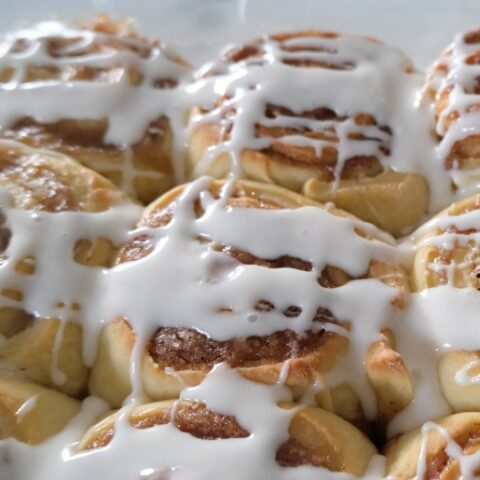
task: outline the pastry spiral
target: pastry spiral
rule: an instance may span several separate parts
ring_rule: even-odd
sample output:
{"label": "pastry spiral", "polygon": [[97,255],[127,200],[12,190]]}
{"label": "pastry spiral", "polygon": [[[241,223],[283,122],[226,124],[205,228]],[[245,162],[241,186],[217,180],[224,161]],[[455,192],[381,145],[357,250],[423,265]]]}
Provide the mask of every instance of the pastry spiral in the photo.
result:
{"label": "pastry spiral", "polygon": [[[349,320],[338,319],[327,309],[319,304],[312,325],[319,325],[318,329],[310,328],[302,334],[297,334],[292,330],[281,330],[269,334],[217,341],[193,328],[169,326],[159,327],[149,339],[143,362],[142,376],[145,390],[154,399],[165,399],[177,397],[183,385],[199,384],[216,363],[226,362],[251,380],[274,385],[284,375],[284,381],[298,396],[333,369],[345,355],[348,349]],[[125,319],[116,319],[105,328],[101,336],[97,358],[92,371],[90,389],[92,393],[106,399],[114,406],[119,406],[130,390],[129,365],[136,334]],[[381,417],[388,418],[408,404],[412,394],[410,377],[401,357],[394,349],[394,339],[386,329],[381,339],[372,343],[367,353],[366,364],[368,377],[378,396]],[[276,186],[247,181],[236,181],[231,188],[227,202],[229,208],[260,209],[268,211],[306,207],[324,208],[319,204],[300,195]],[[229,245],[215,243],[215,239],[198,238],[197,241],[226,255],[232,265],[255,265],[271,269],[289,268],[310,271],[313,265],[304,259],[285,256],[277,258],[260,258]],[[397,308],[401,308],[409,288],[403,269],[398,265],[372,259],[367,270],[356,280],[374,278],[394,288],[397,293],[393,301]],[[153,229],[168,226],[174,216],[178,200],[186,187],[177,187],[149,206],[144,214],[140,224]],[[355,421],[359,421],[358,400],[347,384],[325,396],[321,396],[321,404]],[[140,235],[120,249],[117,259],[117,265],[127,262],[147,261],[154,245],[148,235]],[[340,287],[355,279],[335,265],[327,265],[317,280],[322,288],[331,289]],[[267,298],[258,298],[254,311],[277,313],[275,305]],[[362,230],[361,221],[352,235],[372,241],[380,239],[372,237],[381,233]],[[207,190],[213,198],[219,197],[226,183],[212,180]],[[302,313],[300,305],[292,305],[278,313],[293,320]],[[331,207],[328,211],[333,218],[352,219],[351,215]],[[193,210],[198,219],[203,213],[199,198],[193,200]],[[228,315],[229,309],[220,309],[220,315]],[[338,327],[345,330],[345,334],[339,333]],[[112,386],[108,379],[115,379]]]}
{"label": "pastry spiral", "polygon": [[[231,170],[232,154],[221,146],[233,144],[245,177],[286,187],[321,202],[333,201],[337,206],[398,236],[418,223],[427,210],[428,194],[426,183],[419,174],[394,171],[389,163],[395,136],[392,126],[369,111],[355,111],[355,99],[347,103],[353,91],[357,96],[368,95],[356,76],[356,69],[371,68],[388,49],[375,40],[320,31],[305,31],[294,33],[277,34],[256,39],[240,47],[229,50],[203,74],[205,79],[218,78],[218,90],[226,92],[211,105],[200,105],[191,116],[191,135],[188,148],[189,168],[193,175],[206,173],[218,178],[224,177]],[[335,105],[336,92],[332,90],[333,99],[321,91],[337,83],[349,82],[349,88],[344,92],[343,107]],[[403,57],[392,75],[399,77],[409,74],[414,68]],[[241,123],[241,131],[252,130],[250,141],[236,142],[236,125]],[[286,91],[271,82],[273,78],[285,76],[291,80]],[[266,89],[265,98],[254,104],[248,97]],[[379,68],[377,74],[385,84],[378,88],[386,87],[392,80],[382,77]],[[299,98],[295,109],[285,103],[292,98]],[[244,71],[245,84],[239,84],[238,77]],[[242,88],[246,91],[241,95],[236,92]],[[305,102],[302,96],[308,96],[310,101]],[[306,102],[310,108],[301,107]]]}
{"label": "pastry spiral", "polygon": [[[164,108],[168,92],[177,86],[182,76],[189,74],[189,66],[183,59],[164,48],[159,42],[141,37],[127,21],[116,22],[105,16],[100,16],[95,20],[71,26],[57,22],[42,23],[26,31],[19,31],[5,37],[1,43],[0,70],[0,84],[9,88],[9,95],[16,104],[10,107],[4,106],[5,111],[1,123],[0,136],[21,141],[32,146],[51,149],[67,154],[103,175],[141,201],[147,203],[172,186],[174,173],[172,161],[173,135],[169,117]],[[137,124],[130,118],[129,124],[121,127],[129,134],[136,128],[142,131],[128,142],[125,133],[119,142],[110,135],[116,121],[112,116],[118,110],[117,118],[135,115],[133,108],[139,109],[136,115]],[[151,112],[151,97],[157,93],[162,96],[156,101],[158,112]],[[51,113],[56,102],[63,105],[56,116]],[[79,115],[80,108],[86,110]]]}
{"label": "pastry spiral", "polygon": [[[412,272],[412,283],[415,290],[419,292],[428,289],[444,286],[450,286],[457,289],[479,289],[479,258],[480,196],[477,194],[453,205],[438,215],[428,224],[421,229],[418,237]],[[443,393],[453,410],[459,412],[480,410],[480,386],[475,380],[480,362],[480,357],[477,351],[472,351],[451,349],[440,356],[438,363],[438,376]],[[460,377],[465,377],[463,381]]]}
{"label": "pastry spiral", "polygon": [[[480,475],[480,352],[475,327],[479,308],[480,194],[464,199],[477,181],[479,32],[460,35],[432,69],[427,80],[401,52],[368,37],[313,30],[267,35],[226,51],[219,60],[196,71],[160,43],[141,36],[130,24],[103,16],[84,23],[47,22],[3,36],[0,45],[0,477],[15,480],[102,478],[157,480],[213,479],[286,480],[363,476],[370,479],[470,478]],[[406,238],[394,239],[412,231],[427,214],[434,214],[460,198]]]}
{"label": "pastry spiral", "polygon": [[480,447],[480,413],[469,412],[456,414],[426,423],[423,427],[403,435],[391,441],[387,446],[385,452],[388,478],[392,477],[401,480],[414,479],[451,480],[465,478],[475,478],[480,471],[480,461],[476,454]]}
{"label": "pastry spiral", "polygon": [[474,30],[469,32],[458,34],[453,42],[447,48],[433,65],[428,73],[425,89],[425,100],[433,106],[435,114],[435,131],[439,145],[438,149],[442,166],[449,171],[454,187],[462,192],[470,192],[475,191],[475,185],[480,177],[480,124],[478,116],[480,86],[477,68],[480,57],[480,30]]}
{"label": "pastry spiral", "polygon": [[[334,472],[345,472],[359,476],[363,474],[376,450],[365,435],[349,423],[329,412],[318,408],[306,407],[293,414],[289,427],[289,439],[278,447],[276,454],[276,462],[283,467],[298,467],[304,465],[323,467]],[[146,429],[171,423],[180,430],[202,440],[231,439],[246,439],[250,433],[239,424],[235,417],[219,413],[208,409],[202,404],[185,401],[163,401],[134,408],[127,419],[130,425],[137,429]],[[99,448],[108,444],[115,434],[115,424],[119,414],[113,414],[91,428],[80,441],[79,448],[84,451]]]}

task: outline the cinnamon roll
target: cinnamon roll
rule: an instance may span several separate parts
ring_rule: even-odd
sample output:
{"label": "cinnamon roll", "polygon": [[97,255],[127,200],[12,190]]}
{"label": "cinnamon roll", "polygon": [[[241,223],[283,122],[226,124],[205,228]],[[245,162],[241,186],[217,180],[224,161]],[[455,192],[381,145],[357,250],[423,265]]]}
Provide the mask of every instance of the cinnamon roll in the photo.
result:
{"label": "cinnamon roll", "polygon": [[[46,257],[36,258],[33,252],[42,239],[29,238],[36,232],[28,229],[36,224],[41,228],[42,222],[50,219],[40,215],[61,215],[67,212],[99,213],[118,203],[129,202],[126,194],[120,192],[106,179],[69,158],[57,153],[35,149],[13,141],[3,140],[0,144],[0,186],[4,195],[3,206],[9,206],[2,214],[1,239],[2,275],[1,279],[0,332],[4,340],[0,346],[0,361],[20,368],[30,380],[57,389],[74,396],[85,393],[88,379],[88,370],[84,364],[82,354],[82,326],[70,320],[81,307],[78,303],[66,304],[58,297],[57,311],[64,314],[67,318],[39,318],[33,309],[28,311],[28,295],[36,293],[29,286],[48,266]],[[115,253],[115,245],[107,238],[73,239],[71,255],[72,261],[80,265],[94,267],[106,266],[111,263]],[[52,284],[45,286],[52,291],[59,290],[61,286],[50,280]],[[69,232],[58,232],[60,236]]]}
{"label": "cinnamon roll", "polygon": [[[325,379],[347,354],[352,318],[338,318],[320,302],[316,307],[313,316],[305,319],[308,326],[297,332],[294,326],[302,317],[303,310],[301,304],[279,305],[271,298],[259,297],[253,305],[248,321],[259,322],[263,316],[292,324],[263,334],[216,339],[197,329],[192,319],[189,327],[177,325],[174,320],[162,319],[162,325],[146,337],[142,371],[143,386],[152,399],[176,398],[184,385],[198,385],[216,363],[226,362],[249,379],[272,385],[281,379],[299,397],[312,385]],[[209,199],[218,202],[225,188],[230,190],[224,208],[249,214],[285,211],[302,207],[318,209],[333,223],[352,222],[344,234],[374,249],[388,248],[389,237],[372,227],[333,207],[326,208],[312,200],[276,186],[247,181],[237,181],[232,184],[212,180],[206,188],[189,197],[188,207],[180,200],[193,186],[180,186],[164,195],[145,210],[140,226],[146,231],[121,248],[116,261],[119,268],[134,268],[136,262],[152,262],[155,254],[155,232],[174,227],[177,208],[190,208],[192,216],[200,221],[208,216],[205,209]],[[118,318],[104,328],[90,382],[90,392],[105,399],[118,407],[131,390],[129,363],[137,334],[125,319]],[[410,401],[412,393],[410,377],[401,357],[395,351],[390,332],[385,328],[365,353],[368,377],[378,396],[381,417],[388,418]],[[228,279],[238,267],[251,266],[281,273],[287,269],[314,274],[316,268],[311,260],[287,255],[277,256],[257,255],[200,232],[192,236],[192,244],[184,249],[201,248],[215,256],[209,277]],[[316,278],[312,277],[317,295],[330,294],[353,281],[377,281],[391,287],[391,309],[402,308],[409,288],[403,269],[394,262],[372,252],[372,257],[361,274],[354,276],[328,259]],[[359,401],[346,381],[321,400],[322,404],[353,420],[358,420]],[[217,315],[224,322],[235,313],[230,305],[219,305]],[[256,235],[262,235],[261,231],[254,229]],[[188,295],[182,301],[189,302]]]}
{"label": "cinnamon roll", "polygon": [[450,174],[454,189],[465,195],[475,191],[480,177],[480,121],[478,115],[480,86],[477,68],[480,57],[480,30],[475,30],[459,34],[440,56],[428,72],[425,90],[425,101],[432,105],[435,115],[435,133],[438,139],[439,158],[443,166]]}
{"label": "cinnamon roll", "polygon": [[470,478],[476,478],[480,471],[480,458],[478,454],[480,447],[480,414],[475,412],[456,414],[426,423],[420,428],[396,438],[387,444],[385,452],[388,478],[395,478],[401,480],[414,479],[431,479],[440,480]]}
{"label": "cinnamon roll", "polygon": [[67,154],[103,175],[141,201],[147,203],[172,186],[174,171],[172,163],[173,147],[173,134],[168,112],[171,102],[171,92],[190,71],[187,62],[167,49],[159,42],[141,37],[127,21],[114,21],[104,15],[92,21],[70,25],[59,22],[43,22],[28,29],[7,34],[0,43],[0,94],[2,105],[0,120],[0,136],[21,141],[32,146],[52,149]]}
{"label": "cinnamon roll", "polygon": [[[412,270],[412,285],[417,292],[440,287],[450,287],[464,291],[479,290],[479,261],[480,195],[477,194],[453,205],[439,214],[418,231],[416,243],[416,250]],[[480,411],[480,386],[476,380],[480,358],[478,351],[451,348],[442,353],[438,361],[438,377],[443,394],[454,411]],[[461,339],[463,343],[472,343],[467,341],[469,335]],[[459,306],[463,301],[459,296]],[[467,306],[463,315],[467,316]]]}
{"label": "cinnamon roll", "polygon": [[480,195],[475,195],[456,203],[440,213],[422,228],[416,236],[416,251],[412,271],[412,281],[414,290],[419,291],[426,289],[448,284],[458,288],[479,288],[479,281],[477,276],[478,270],[478,228],[480,224],[478,220],[478,214],[480,210]]}
{"label": "cinnamon roll", "polygon": [[22,442],[29,444],[37,444],[43,441],[62,430],[71,419],[78,413],[80,406],[79,402],[61,393],[15,377],[4,375],[3,372],[0,376],[0,439],[13,437]]}
{"label": "cinnamon roll", "polygon": [[[279,447],[276,452],[276,462],[283,467],[299,467],[303,465],[310,465],[327,469],[333,472],[345,472],[359,476],[363,474],[376,450],[367,437],[352,425],[331,413],[318,408],[306,407],[293,414],[288,430],[289,438],[284,444],[279,441]],[[240,439],[247,441],[250,434],[238,421],[235,417],[207,409],[203,404],[186,401],[174,401],[170,400],[140,406],[133,409],[127,420],[134,429],[148,429],[171,423],[181,431],[201,440]],[[93,450],[108,445],[115,434],[115,425],[118,420],[118,413],[107,417],[88,431],[79,443],[80,450]]]}
{"label": "cinnamon roll", "polygon": [[265,36],[226,51],[219,61],[204,69],[199,81],[217,83],[218,98],[213,102],[200,105],[192,113],[189,127],[191,131],[187,157],[191,175],[209,174],[222,179],[235,164],[249,178],[286,187],[321,202],[333,201],[337,206],[398,236],[416,225],[427,211],[429,193],[425,180],[416,173],[399,171],[393,166],[396,153],[396,133],[393,120],[378,102],[379,95],[394,96],[396,82],[407,77],[414,71],[411,63],[404,57],[373,39],[318,31],[302,31]]}

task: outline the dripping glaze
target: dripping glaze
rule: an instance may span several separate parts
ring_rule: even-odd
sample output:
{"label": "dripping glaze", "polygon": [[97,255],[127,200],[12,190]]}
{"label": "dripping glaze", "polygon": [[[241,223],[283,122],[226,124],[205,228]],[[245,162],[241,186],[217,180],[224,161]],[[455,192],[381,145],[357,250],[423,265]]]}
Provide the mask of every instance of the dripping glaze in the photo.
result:
{"label": "dripping glaze", "polygon": [[[353,276],[363,273],[372,258],[396,261],[413,253],[412,242],[397,250],[394,240],[361,221],[335,217],[326,209],[309,207],[271,212],[253,209],[232,209],[224,204],[230,188],[225,188],[219,200],[206,194],[210,179],[201,178],[190,185],[180,197],[171,225],[156,229],[137,227],[142,210],[134,205],[119,204],[102,213],[66,212],[62,213],[28,212],[11,208],[8,195],[1,193],[1,207],[12,236],[5,253],[8,260],[0,267],[0,286],[15,286],[26,292],[22,306],[39,317],[78,321],[84,329],[84,362],[91,366],[100,329],[116,316],[126,317],[137,334],[137,350],[159,324],[194,327],[217,339],[268,333],[287,327],[286,318],[257,312],[257,322],[248,321],[255,300],[263,294],[279,305],[301,304],[303,312],[287,326],[299,332],[312,328],[311,317],[319,303],[353,325],[349,332],[333,326],[353,344],[345,367],[368,415],[374,417],[375,398],[362,370],[366,350],[386,325],[394,332],[398,349],[415,378],[416,398],[389,426],[392,433],[405,431],[450,411],[435,382],[438,353],[450,349],[475,349],[475,320],[480,307],[479,292],[447,285],[411,295],[407,307],[398,312],[391,304],[397,292],[375,279],[353,281],[334,290],[323,289],[315,279],[327,263],[332,262]],[[406,63],[402,53],[355,37],[325,40],[351,52],[342,59],[358,61],[358,68],[347,77],[337,72],[292,71],[280,61],[274,42],[268,42],[267,65],[258,70],[244,64],[225,82],[202,78],[168,92],[156,92],[147,85],[136,89],[125,104],[117,100],[130,87],[120,81],[116,87],[97,85],[40,85],[42,96],[13,82],[0,88],[1,126],[26,113],[41,121],[57,121],[67,108],[73,118],[104,117],[109,119],[108,141],[121,144],[134,142],[162,107],[178,128],[191,106],[211,103],[217,94],[230,94],[237,111],[229,143],[219,146],[232,154],[234,174],[239,172],[234,160],[244,146],[258,147],[260,140],[252,136],[251,127],[273,95],[292,108],[307,108],[319,100],[336,108],[374,111],[377,117],[393,125],[394,137],[391,159],[382,158],[396,170],[421,172],[432,184],[432,211],[453,201],[448,174],[437,167],[433,145],[428,133],[429,112],[420,112],[416,103],[421,83],[419,74],[405,74],[386,83],[393,87],[395,104],[389,104],[383,83],[390,70]],[[130,427],[126,419],[132,405],[145,401],[138,373],[138,356],[134,353],[131,367],[133,391],[121,411],[112,443],[105,448],[81,453],[75,446],[85,430],[109,407],[93,396],[83,401],[81,410],[64,431],[35,448],[10,439],[0,441],[0,479],[5,480],[38,480],[38,472],[52,480],[108,477],[113,465],[119,465],[117,480],[165,478],[173,480],[226,478],[233,479],[347,479],[351,476],[311,467],[282,468],[274,462],[276,448],[287,436],[292,412],[277,407],[279,401],[291,401],[291,393],[282,385],[283,371],[278,385],[266,386],[248,381],[224,364],[217,365],[199,386],[182,389],[181,398],[199,401],[211,408],[234,416],[251,432],[247,438],[208,442],[197,439],[166,424],[142,431]],[[141,233],[149,233],[156,247],[147,258],[108,269],[84,267],[73,261],[72,252],[76,239],[106,237],[120,245]],[[313,266],[311,273],[285,268],[274,272],[251,265],[235,264],[225,276],[215,277],[211,265],[225,257],[194,241],[201,234],[263,257],[289,255],[309,260]],[[11,66],[20,72],[25,62],[42,62],[45,54],[42,39],[51,34],[78,36],[78,32],[55,22],[21,34],[32,39],[32,46],[25,56],[3,55],[0,66]],[[78,61],[98,67],[119,61],[139,63],[148,80],[165,68],[176,75],[176,67],[160,60],[156,53],[149,60],[132,59],[129,53],[115,53],[108,56],[87,56]],[[13,265],[28,254],[36,257],[37,271],[30,279],[18,278]],[[480,464],[478,455],[464,456],[449,438],[449,451],[469,473]],[[385,477],[384,458],[375,456],[364,478],[377,479]],[[234,309],[228,324],[214,313],[220,297]],[[479,225],[478,211],[448,220],[460,226]],[[304,96],[291,100],[288,76],[302,83]],[[192,201],[200,192],[205,213],[198,219],[193,216]],[[367,240],[354,233],[358,226],[385,241]],[[68,305],[80,303],[80,311],[58,309],[59,300]],[[347,95],[353,85],[366,91],[362,97]],[[33,396],[16,414],[25,414],[36,402]],[[423,446],[416,477],[422,478],[424,459]],[[175,130],[179,146],[185,142],[182,128]],[[194,118],[194,124],[222,114],[214,109],[208,118]],[[81,32],[82,43],[91,41],[93,34]],[[306,140],[293,137],[286,141],[301,145]],[[460,310],[465,314],[455,325],[452,321]],[[342,145],[345,159],[353,145]],[[303,44],[315,44],[319,39],[302,39]],[[159,291],[170,301],[159,304]],[[436,425],[425,423],[425,435]],[[353,126],[346,123],[343,139]],[[251,83],[262,86],[250,92]],[[61,383],[61,372],[52,371]],[[1,305],[12,306],[4,297]],[[373,147],[367,143],[363,154]],[[323,146],[311,141],[315,149]],[[275,123],[284,126],[285,118]]]}

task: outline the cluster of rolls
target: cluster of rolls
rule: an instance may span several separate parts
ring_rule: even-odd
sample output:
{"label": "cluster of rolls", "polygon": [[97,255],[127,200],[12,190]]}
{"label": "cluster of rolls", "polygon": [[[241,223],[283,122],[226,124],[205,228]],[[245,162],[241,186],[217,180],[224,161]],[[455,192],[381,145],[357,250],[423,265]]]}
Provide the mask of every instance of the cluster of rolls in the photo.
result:
{"label": "cluster of rolls", "polygon": [[[397,237],[416,228],[428,213],[429,183],[417,172],[397,171],[387,163],[394,147],[395,128],[369,112],[339,112],[327,104],[295,111],[271,100],[254,126],[255,145],[236,152],[236,164],[224,149],[233,136],[231,96],[223,95],[206,105],[194,105],[188,110],[184,172],[189,180],[206,173],[216,178],[207,184],[208,198],[219,199],[228,185],[227,206],[234,209],[289,210],[305,207],[325,209],[337,221],[355,221],[354,240],[371,244],[372,258],[361,275],[353,275],[333,263],[327,263],[316,279],[321,288],[334,289],[355,283],[376,281],[391,290],[389,318],[384,318],[361,360],[365,381],[374,393],[374,414],[367,413],[362,397],[348,373],[340,381],[329,383],[332,373],[342,368],[350,350],[354,318],[338,318],[325,306],[319,305],[312,320],[320,327],[300,333],[284,329],[269,334],[216,340],[196,329],[193,318],[191,328],[159,325],[142,347],[137,373],[149,402],[129,410],[128,422],[137,430],[170,423],[192,436],[205,440],[249,437],[249,433],[233,415],[207,409],[204,404],[178,399],[182,388],[200,384],[217,363],[226,363],[250,381],[271,385],[281,381],[291,390],[293,401],[307,404],[293,413],[287,441],[277,447],[276,462],[282,466],[312,465],[361,477],[378,452],[386,455],[386,474],[394,478],[465,478],[470,472],[463,459],[480,450],[480,382],[457,382],[457,372],[465,368],[471,378],[480,370],[479,350],[453,349],[439,357],[436,380],[453,414],[386,441],[384,431],[389,421],[415,401],[415,382],[407,360],[397,348],[393,325],[413,294],[444,285],[479,290],[480,223],[462,226],[453,219],[480,210],[480,195],[469,196],[438,215],[440,221],[418,231],[413,263],[404,262],[401,255],[385,258],[383,249],[397,249]],[[120,245],[105,237],[76,239],[72,260],[85,267],[110,269],[129,262],[147,261],[155,246],[146,232],[167,227],[174,217],[186,185],[175,186],[176,158],[174,121],[162,112],[147,127],[142,138],[131,145],[117,145],[106,141],[107,118],[71,118],[67,115],[53,122],[22,115],[0,129],[0,188],[8,193],[9,208],[60,215],[64,212],[100,213],[118,204],[147,205],[135,226],[141,232]],[[79,322],[40,317],[23,306],[31,278],[43,262],[32,253],[14,261],[10,285],[2,279],[0,294],[0,439],[11,437],[34,446],[61,431],[78,412],[88,394],[103,398],[113,410],[120,408],[132,391],[131,365],[137,336],[132,324],[122,317],[114,318],[101,331],[93,364],[84,361],[85,335]],[[110,67],[78,65],[77,56],[126,51],[145,59],[159,45],[140,36],[127,25],[102,18],[75,28],[102,33],[99,39],[73,54],[72,46],[77,39],[57,33],[49,39],[46,51],[53,64],[34,64],[25,66],[19,83],[82,81],[112,83],[125,80],[140,89],[145,76],[131,62]],[[452,142],[449,136],[459,122],[478,111],[478,77],[467,87],[461,84],[465,76],[450,74],[459,62],[449,62],[453,46],[441,57],[428,77],[423,101],[435,106],[432,134],[439,145],[450,141],[448,153],[439,168],[475,175],[480,161],[479,133],[464,134]],[[253,40],[242,47],[228,50],[219,61],[195,76],[197,82],[210,81],[241,65],[260,65],[268,60],[273,45],[286,55],[283,62],[292,69],[351,71],[357,59],[322,47],[322,41],[341,38],[338,34],[310,31]],[[232,245],[215,243],[215,239],[196,238],[240,265],[253,265],[267,269],[314,270],[311,259],[288,256],[261,258]],[[118,413],[113,412],[86,431],[77,448],[90,451],[108,445],[114,435]],[[252,310],[294,319],[302,313],[302,304],[281,306],[266,298],[259,298]],[[480,55],[480,32],[472,32],[457,42],[467,45],[465,64],[475,66]],[[8,263],[9,242],[16,234],[0,216],[1,264]],[[174,90],[180,81],[167,76],[155,79],[154,89]],[[18,38],[9,45],[20,56],[31,48],[27,39]],[[351,147],[352,156],[344,155],[345,131],[349,142],[374,144],[363,150]],[[6,65],[0,69],[0,83],[8,85],[16,74]],[[168,51],[169,58],[190,76],[189,63]],[[192,199],[194,219],[203,216],[200,194]],[[227,185],[225,178],[238,166],[243,177]],[[75,312],[83,306],[59,301],[58,308]],[[399,75],[414,75],[414,68],[407,62]],[[464,100],[459,105],[457,91],[461,90]],[[453,456],[450,444],[460,447]],[[376,40],[357,39],[377,45]]]}

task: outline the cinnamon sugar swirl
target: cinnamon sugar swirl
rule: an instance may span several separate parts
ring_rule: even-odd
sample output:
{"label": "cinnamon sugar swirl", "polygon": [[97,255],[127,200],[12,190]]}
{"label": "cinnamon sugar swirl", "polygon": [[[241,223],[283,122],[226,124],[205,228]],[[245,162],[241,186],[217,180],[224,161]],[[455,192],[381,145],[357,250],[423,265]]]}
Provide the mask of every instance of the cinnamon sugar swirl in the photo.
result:
{"label": "cinnamon sugar swirl", "polygon": [[439,57],[428,72],[425,90],[425,101],[433,106],[435,120],[435,131],[438,141],[438,168],[444,168],[449,172],[453,186],[463,197],[476,191],[480,175],[480,120],[478,111],[480,106],[479,98],[480,88],[478,69],[480,57],[480,30],[474,30],[464,33],[459,33],[454,40]]}
{"label": "cinnamon sugar swirl", "polygon": [[[443,286],[463,290],[475,296],[480,288],[480,255],[480,239],[479,235],[480,223],[480,196],[477,194],[453,205],[441,213],[420,229],[416,236],[417,243],[412,272],[413,286],[418,292]],[[480,387],[476,379],[480,362],[478,351],[451,348],[440,356],[438,366],[438,376],[444,395],[454,411],[480,411]]]}
{"label": "cinnamon sugar swirl", "polygon": [[[191,115],[188,156],[189,168],[193,175],[208,173],[218,178],[226,175],[237,162],[246,176],[253,179],[280,185],[322,202],[333,201],[338,206],[398,236],[415,226],[428,210],[428,190],[425,180],[417,173],[396,171],[393,160],[397,155],[396,128],[402,129],[379,103],[383,95],[401,95],[396,90],[396,83],[413,72],[412,64],[399,53],[373,39],[316,31],[303,31],[260,37],[240,47],[227,50],[221,58],[203,71],[199,81],[216,81],[218,96],[214,102],[198,106]],[[233,155],[226,147],[234,148]]]}
{"label": "cinnamon sugar swirl", "polygon": [[[192,236],[193,245],[184,248],[199,248],[211,257],[206,283],[221,283],[246,266],[256,270],[268,269],[268,274],[281,276],[285,270],[292,270],[305,277],[312,277],[314,290],[320,301],[308,317],[301,304],[284,304],[272,297],[260,296],[252,303],[246,321],[259,326],[258,334],[215,338],[198,328],[177,324],[174,318],[163,321],[164,326],[157,327],[145,341],[142,374],[143,387],[151,398],[162,399],[176,397],[184,385],[199,384],[215,364],[225,362],[249,379],[272,385],[281,380],[299,397],[311,386],[323,382],[347,354],[353,318],[337,318],[321,300],[322,292],[335,295],[334,291],[354,281],[376,281],[391,289],[391,310],[403,308],[409,286],[404,271],[389,254],[389,236],[333,207],[327,208],[302,196],[276,186],[246,181],[237,181],[232,184],[214,181],[188,200],[190,214],[182,207],[183,213],[193,217],[200,226],[213,214],[212,208],[219,208],[243,216],[255,215],[255,211],[280,216],[300,207],[318,209],[319,216],[327,215],[324,236],[334,235],[329,226],[350,229],[351,240],[371,251],[371,260],[365,263],[365,269],[356,273],[346,271],[331,258],[324,258],[317,264],[310,259],[287,255],[276,256],[273,246],[262,254],[249,252],[233,244],[218,230],[200,232]],[[91,392],[106,399],[117,407],[132,389],[129,368],[136,335],[134,330],[126,320],[116,319],[104,329],[90,383]],[[364,352],[368,377],[377,394],[382,418],[389,418],[409,402],[412,394],[409,374],[399,354],[395,352],[391,333],[380,325],[378,336]],[[147,208],[139,225],[146,231],[120,249],[116,262],[128,268],[138,262],[147,262],[156,249],[155,233],[168,230],[178,217],[178,210],[187,191],[185,187],[177,187]],[[358,398],[348,385],[349,375],[340,382],[335,382],[331,392],[317,397],[322,404],[354,421],[359,421]],[[226,322],[237,313],[233,304],[224,303],[219,296],[216,316],[218,322]],[[213,206],[219,201],[227,188],[229,193],[225,206]],[[267,317],[273,322],[271,327],[261,326]],[[262,232],[251,225],[252,230],[261,236]],[[228,231],[233,224],[225,223],[224,228]],[[113,385],[106,382],[115,377]]]}
{"label": "cinnamon sugar swirl", "polygon": [[[372,457],[376,452],[375,448],[361,432],[347,422],[327,411],[312,407],[298,409],[292,416],[288,429],[289,438],[278,446],[274,459],[279,466],[292,468],[307,465],[318,467],[334,472],[344,472],[359,476],[365,472]],[[128,416],[128,423],[135,429],[165,428],[170,424],[182,432],[205,442],[220,439],[236,439],[239,443],[251,434],[233,416],[223,414],[207,409],[203,404],[184,401],[165,401],[135,407]],[[97,449],[108,445],[115,436],[115,430],[120,415],[115,414],[106,418],[89,430],[81,440],[79,446],[81,450]],[[284,405],[284,408],[294,408],[294,405]]]}
{"label": "cinnamon sugar swirl", "polygon": [[417,478],[439,480],[470,478],[476,478],[480,472],[480,457],[478,453],[480,449],[480,413],[461,413],[428,422],[418,429],[393,440],[386,446],[387,472],[389,477],[405,480]]}
{"label": "cinnamon sugar swirl", "polygon": [[21,141],[32,146],[53,149],[71,156],[105,176],[143,202],[149,202],[172,186],[174,175],[172,160],[174,145],[173,132],[168,111],[171,107],[172,92],[189,72],[189,66],[187,62],[164,47],[160,42],[147,39],[138,34],[127,21],[116,22],[106,17],[99,17],[93,21],[71,25],[58,22],[43,22],[29,29],[7,34],[0,43],[0,94],[2,106],[0,118],[0,136]]}
{"label": "cinnamon sugar swirl", "polygon": [[[478,335],[480,195],[464,199],[476,177],[477,32],[461,36],[426,80],[401,52],[369,37],[314,31],[266,35],[225,52],[221,59],[192,73],[189,65],[158,42],[145,39],[127,23],[103,17],[84,23],[47,22],[5,36],[0,43],[0,138],[0,175],[0,480],[70,480],[112,478],[119,480],[309,480],[473,478],[479,471],[480,360]],[[408,238],[394,240],[438,212]]]}

